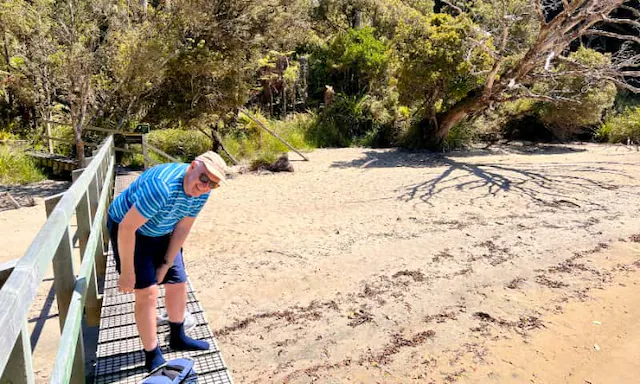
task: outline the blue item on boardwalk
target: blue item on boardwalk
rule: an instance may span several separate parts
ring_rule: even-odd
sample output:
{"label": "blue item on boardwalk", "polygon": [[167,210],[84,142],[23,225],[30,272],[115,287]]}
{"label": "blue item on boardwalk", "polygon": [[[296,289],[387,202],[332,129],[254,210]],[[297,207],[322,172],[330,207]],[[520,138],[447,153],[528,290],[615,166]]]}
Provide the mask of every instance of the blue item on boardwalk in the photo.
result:
{"label": "blue item on boardwalk", "polygon": [[139,384],[186,384],[197,383],[197,375],[193,367],[194,361],[189,358],[176,358],[163,364],[148,374]]}

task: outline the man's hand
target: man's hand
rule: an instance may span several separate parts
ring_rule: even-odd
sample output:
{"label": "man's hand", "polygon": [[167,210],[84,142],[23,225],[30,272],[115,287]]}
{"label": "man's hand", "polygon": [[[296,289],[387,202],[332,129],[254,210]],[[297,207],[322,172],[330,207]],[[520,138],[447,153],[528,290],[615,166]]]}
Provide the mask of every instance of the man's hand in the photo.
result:
{"label": "man's hand", "polygon": [[125,272],[120,275],[118,288],[119,286],[119,291],[125,293],[132,293],[134,292],[135,280],[135,273],[133,272]]}
{"label": "man's hand", "polygon": [[170,267],[169,264],[165,263],[160,266],[156,271],[157,284],[161,284],[163,282]]}

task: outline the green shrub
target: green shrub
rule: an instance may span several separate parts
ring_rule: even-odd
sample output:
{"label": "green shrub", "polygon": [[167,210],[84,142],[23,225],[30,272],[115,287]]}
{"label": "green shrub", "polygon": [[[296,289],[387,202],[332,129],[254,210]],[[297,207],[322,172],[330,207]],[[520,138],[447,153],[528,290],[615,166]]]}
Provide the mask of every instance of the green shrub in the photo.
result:
{"label": "green shrub", "polygon": [[389,92],[382,100],[368,95],[361,97],[338,94],[331,105],[321,111],[315,123],[307,132],[307,137],[316,147],[347,147],[352,145],[370,147],[387,147],[397,144],[401,132],[406,129],[409,118],[408,108],[399,106],[396,94]]}
{"label": "green shrub", "polygon": [[15,140],[19,138],[16,135],[11,132],[3,130],[0,130],[0,141],[11,140]]}
{"label": "green shrub", "polygon": [[[201,132],[192,130],[167,129],[151,131],[148,135],[148,143],[157,148],[178,159],[183,162],[190,162],[196,157],[202,153],[212,149],[212,144],[211,139]],[[160,162],[168,162],[166,158],[159,156],[154,153],[150,153],[151,158]]]}
{"label": "green shrub", "polygon": [[338,92],[350,95],[358,95],[375,90],[383,85],[386,77],[389,58],[386,45],[375,37],[374,30],[368,27],[353,29],[340,33],[325,47],[318,47],[310,59],[311,69],[310,88],[315,97],[320,98],[325,89],[325,85],[331,85]]}
{"label": "green shrub", "polygon": [[636,107],[634,108],[628,108],[622,113],[608,117],[602,125],[595,131],[595,138],[600,141],[605,141],[613,143],[626,143],[630,140],[637,144],[640,143],[640,107]]}
{"label": "green shrub", "polygon": [[[539,84],[543,88],[552,88],[560,90],[568,96],[577,100],[577,102],[567,101],[556,103],[542,103],[540,111],[540,119],[554,134],[558,138],[562,140],[567,139],[580,132],[586,127],[601,124],[603,112],[613,106],[617,91],[615,86],[612,82],[604,80],[599,81],[594,84],[588,84],[582,76],[577,76],[564,78],[552,84]],[[607,64],[610,60],[608,57],[591,49],[582,48],[568,56],[573,60],[584,65],[594,68]],[[561,65],[558,71],[568,70]]]}
{"label": "green shrub", "polygon": [[[71,142],[75,142],[75,135],[74,130],[72,126],[62,126],[57,124],[51,126],[51,136],[55,138],[63,139]],[[70,157],[74,157],[75,150],[75,146],[74,144],[53,140],[54,153],[65,156]],[[48,148],[47,139],[42,139],[44,140],[43,144],[45,148]]]}
{"label": "green shrub", "polygon": [[403,22],[398,26],[394,40],[394,52],[398,59],[398,87],[402,102],[411,105],[424,105],[425,111],[440,112],[459,101],[470,91],[483,84],[483,78],[473,74],[472,64],[476,66],[476,71],[491,68],[492,58],[481,48],[471,50],[463,43],[468,35],[476,28],[468,18],[455,17],[442,13],[438,13],[422,18]]}
{"label": "green shrub", "polygon": [[447,136],[443,141],[442,146],[443,151],[451,151],[457,149],[462,149],[470,146],[477,137],[476,129],[471,121],[465,120],[452,127]]}
{"label": "green shrub", "polygon": [[355,141],[363,137],[367,132],[372,130],[373,126],[373,121],[367,112],[366,105],[369,96],[360,97],[338,94],[332,104],[327,107],[319,114],[317,122],[308,132],[309,139],[318,147],[347,147],[354,144]]}
{"label": "green shrub", "polygon": [[33,160],[22,152],[12,150],[8,147],[0,144],[0,183],[5,184],[25,184],[40,181],[46,178],[39,168],[37,168]]}

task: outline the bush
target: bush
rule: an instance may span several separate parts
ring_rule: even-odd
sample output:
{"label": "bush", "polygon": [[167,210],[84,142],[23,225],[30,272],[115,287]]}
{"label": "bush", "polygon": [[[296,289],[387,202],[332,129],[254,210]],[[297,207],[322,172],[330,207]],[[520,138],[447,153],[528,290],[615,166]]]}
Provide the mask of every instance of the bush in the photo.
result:
{"label": "bush", "polygon": [[408,121],[408,108],[397,105],[397,95],[390,92],[381,100],[370,96],[357,97],[339,94],[331,105],[323,110],[318,116],[316,122],[307,133],[308,140],[318,147],[347,147],[353,145],[371,147],[387,147],[397,144],[401,132],[406,129]]}
{"label": "bush", "polygon": [[[57,124],[51,126],[51,137],[63,139],[71,142],[75,142],[75,135],[74,130],[72,126],[62,126]],[[74,144],[53,140],[54,153],[57,154],[69,157],[75,157],[76,150]],[[42,139],[44,140],[43,144],[45,148],[48,148],[47,139]]]}
{"label": "bush", "polygon": [[[438,13],[427,17],[400,24],[394,39],[396,55],[399,61],[397,70],[398,84],[402,103],[424,105],[425,110],[435,112],[443,111],[460,100],[471,91],[483,83],[483,79],[473,74],[471,63],[476,66],[477,71],[490,68],[492,60],[481,48],[471,50],[463,43],[475,26],[467,19]],[[467,58],[470,51],[472,56]]]}
{"label": "bush", "polygon": [[0,141],[13,140],[15,140],[19,138],[14,134],[11,132],[3,130],[0,130]]}
{"label": "bush", "polygon": [[595,138],[600,141],[605,141],[613,143],[626,143],[630,140],[637,144],[640,143],[640,107],[626,109],[623,113],[608,117],[602,125],[595,131]]}
{"label": "bush", "polygon": [[[212,149],[212,144],[211,139],[201,132],[192,130],[169,129],[151,131],[148,135],[148,143],[157,148],[178,159],[183,162],[190,162],[196,157],[202,153]],[[159,162],[168,162],[169,160],[164,157],[156,155],[153,151],[149,151],[151,158]]]}
{"label": "bush", "polygon": [[452,128],[442,143],[442,151],[449,151],[466,148],[468,147],[476,140],[477,136],[476,130],[472,122],[468,120],[463,120]]}
{"label": "bush", "polygon": [[[239,118],[237,128],[223,138],[223,145],[235,158],[248,160],[252,164],[252,168],[273,163],[283,153],[288,152],[289,148],[262,128],[252,120],[242,114]],[[251,113],[254,118],[271,130],[298,150],[306,150],[314,148],[306,139],[305,133],[315,124],[316,114],[293,113],[282,120],[274,120],[268,119],[257,110]]]}
{"label": "bush", "polygon": [[328,47],[318,47],[310,58],[311,70],[311,77],[310,82],[311,92],[315,97],[320,98],[325,89],[325,85],[331,85],[338,92],[350,95],[359,95],[374,91],[385,84],[389,57],[386,53],[387,49],[386,45],[375,37],[373,28],[368,27],[357,29],[351,29],[336,36]]}
{"label": "bush", "polygon": [[[558,139],[565,140],[581,132],[586,127],[601,124],[603,112],[613,106],[617,91],[615,85],[609,81],[599,81],[594,84],[588,84],[582,76],[575,76],[560,80],[557,85],[541,84],[543,88],[553,87],[560,90],[568,96],[577,99],[577,102],[542,103],[540,111],[540,119],[554,134]],[[591,49],[581,48],[570,55],[571,59],[577,62],[593,68],[609,63],[608,57]],[[568,70],[561,65],[559,71]]]}
{"label": "bush", "polygon": [[46,178],[39,168],[37,168],[33,160],[25,154],[18,151],[13,151],[8,147],[0,144],[0,183],[5,184],[24,184],[41,181]]}
{"label": "bush", "polygon": [[360,97],[338,94],[333,103],[323,110],[319,115],[315,125],[308,131],[308,136],[310,141],[319,147],[347,147],[354,144],[356,140],[362,138],[365,134],[373,129],[373,122],[367,112],[365,104],[369,96]]}

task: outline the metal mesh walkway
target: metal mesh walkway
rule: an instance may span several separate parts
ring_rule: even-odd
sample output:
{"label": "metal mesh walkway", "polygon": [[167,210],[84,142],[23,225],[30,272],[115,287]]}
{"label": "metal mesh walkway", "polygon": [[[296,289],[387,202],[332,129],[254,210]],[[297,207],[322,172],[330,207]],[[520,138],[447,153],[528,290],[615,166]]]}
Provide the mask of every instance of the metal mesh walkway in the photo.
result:
{"label": "metal mesh walkway", "polygon": [[[96,358],[97,358],[94,374],[96,384],[109,383],[136,383],[145,375],[143,348],[136,328],[134,316],[134,294],[121,294],[117,289],[118,277],[112,252],[108,256]],[[221,384],[234,383],[207,322],[205,314],[195,295],[191,282],[188,280],[188,298],[187,308],[196,320],[196,326],[188,333],[192,338],[209,341],[210,349],[206,351],[175,352],[168,347],[169,325],[158,326],[158,340],[164,356],[167,360],[179,357],[189,357],[195,360],[195,368],[198,374],[198,383],[209,384]],[[116,178],[115,191],[116,196],[137,177],[138,173],[119,173]],[[164,310],[164,288],[161,286],[158,304],[158,311]]]}

